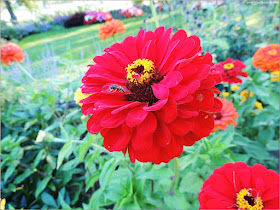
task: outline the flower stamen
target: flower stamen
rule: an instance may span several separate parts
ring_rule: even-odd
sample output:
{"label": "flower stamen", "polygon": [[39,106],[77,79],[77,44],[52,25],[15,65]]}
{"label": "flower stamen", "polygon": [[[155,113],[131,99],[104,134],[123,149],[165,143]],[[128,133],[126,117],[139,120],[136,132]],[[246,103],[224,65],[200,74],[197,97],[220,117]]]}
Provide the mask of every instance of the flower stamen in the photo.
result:
{"label": "flower stamen", "polygon": [[137,84],[147,84],[156,72],[154,65],[154,64],[151,60],[147,59],[140,59],[136,60],[131,64],[126,67],[127,75],[126,77],[128,81]]}
{"label": "flower stamen", "polygon": [[243,188],[238,194],[237,192],[236,204],[238,207],[238,209],[246,209],[250,210],[257,209],[263,209],[263,203],[260,197],[256,196],[253,196],[254,192],[250,187],[249,189]]}
{"label": "flower stamen", "polygon": [[225,70],[230,70],[234,68],[234,64],[232,63],[225,63],[227,64],[223,64],[225,65],[223,66]]}
{"label": "flower stamen", "polygon": [[269,49],[268,54],[273,56],[277,55],[277,51],[274,49],[271,50],[270,51]]}

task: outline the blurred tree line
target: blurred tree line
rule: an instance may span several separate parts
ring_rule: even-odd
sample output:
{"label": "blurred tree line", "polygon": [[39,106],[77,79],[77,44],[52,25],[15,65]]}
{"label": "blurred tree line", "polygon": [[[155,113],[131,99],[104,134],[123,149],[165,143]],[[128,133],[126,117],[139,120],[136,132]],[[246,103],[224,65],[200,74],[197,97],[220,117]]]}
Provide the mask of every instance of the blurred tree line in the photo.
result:
{"label": "blurred tree line", "polygon": [[[16,4],[20,6],[24,6],[26,8],[31,12],[33,12],[39,9],[39,5],[38,3],[42,1],[38,1],[22,0],[17,0],[16,3]],[[11,17],[11,21],[14,23],[18,21],[18,20],[14,12],[14,4],[12,4],[10,0],[4,0],[5,5]],[[47,0],[43,0],[42,2],[44,7],[46,7],[47,3]]]}

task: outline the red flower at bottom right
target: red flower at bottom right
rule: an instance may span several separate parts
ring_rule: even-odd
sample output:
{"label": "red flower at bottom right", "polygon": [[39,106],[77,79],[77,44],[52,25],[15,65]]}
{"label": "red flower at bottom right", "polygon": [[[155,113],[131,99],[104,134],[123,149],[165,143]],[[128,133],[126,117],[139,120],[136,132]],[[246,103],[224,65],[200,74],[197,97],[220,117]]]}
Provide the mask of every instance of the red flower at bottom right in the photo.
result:
{"label": "red flower at bottom right", "polygon": [[234,163],[227,163],[223,166],[214,170],[213,174],[204,182],[198,197],[200,204],[200,209],[279,209],[279,176],[277,172],[271,170],[260,164],[257,164],[253,166],[249,166],[243,162],[238,162]]}

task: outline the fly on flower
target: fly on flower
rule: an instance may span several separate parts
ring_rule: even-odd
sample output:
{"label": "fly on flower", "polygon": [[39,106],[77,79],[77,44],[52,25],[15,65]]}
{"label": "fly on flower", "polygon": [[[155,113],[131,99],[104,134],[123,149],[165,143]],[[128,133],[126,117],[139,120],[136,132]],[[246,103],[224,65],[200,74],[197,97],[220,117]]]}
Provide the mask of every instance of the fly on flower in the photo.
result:
{"label": "fly on flower", "polygon": [[95,64],[90,66],[82,80],[83,84],[81,87],[83,94],[93,94],[83,100],[82,113],[91,116],[87,124],[88,131],[92,134],[100,132],[104,139],[104,147],[110,151],[122,151],[125,155],[127,151],[131,161],[152,162],[158,164],[162,162],[168,162],[172,159],[181,155],[184,146],[190,146],[202,138],[209,135],[214,126],[214,120],[210,113],[221,111],[222,103],[213,94],[221,92],[213,86],[222,81],[220,73],[212,69],[212,56],[208,53],[202,55],[200,40],[197,36],[188,36],[184,30],[179,30],[173,36],[171,27],[165,31],[164,27],[159,27],[154,32],[141,30],[135,37],[129,36],[121,43],[116,43],[104,50],[104,55],[94,57]]}

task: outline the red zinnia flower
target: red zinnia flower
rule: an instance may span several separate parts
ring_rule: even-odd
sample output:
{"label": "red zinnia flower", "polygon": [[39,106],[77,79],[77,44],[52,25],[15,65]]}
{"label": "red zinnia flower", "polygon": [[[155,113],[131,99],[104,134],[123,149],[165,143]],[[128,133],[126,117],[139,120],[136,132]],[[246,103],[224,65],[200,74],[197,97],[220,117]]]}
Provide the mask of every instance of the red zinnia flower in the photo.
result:
{"label": "red zinnia flower", "polygon": [[226,129],[228,125],[233,124],[234,128],[235,126],[236,128],[237,124],[233,119],[237,119],[238,117],[238,113],[236,112],[236,108],[234,108],[233,103],[232,103],[228,101],[224,98],[217,98],[222,102],[223,106],[221,112],[220,112],[213,114],[213,117],[215,122],[215,126],[213,130],[211,131],[214,132],[218,130],[218,129],[223,130],[225,130]]}
{"label": "red zinnia flower", "polygon": [[200,204],[200,209],[279,209],[279,175],[274,170],[268,170],[265,166],[258,164],[250,166],[243,162],[237,162],[235,163],[227,163],[223,166],[214,170],[213,174],[205,181],[201,189],[201,191],[198,197]]}
{"label": "red zinnia flower", "polygon": [[7,43],[1,47],[1,60],[5,65],[9,65],[9,63],[11,64],[15,61],[21,62],[20,63],[24,61],[24,56],[25,56],[23,51],[22,50],[20,46],[14,43]]}
{"label": "red zinnia flower", "polygon": [[261,68],[261,71],[267,72],[268,71],[279,71],[279,51],[280,45],[278,44],[270,44],[265,47],[258,49],[255,53],[253,57],[253,66],[256,68]]}
{"label": "red zinnia flower", "polygon": [[105,54],[94,58],[95,65],[91,65],[81,82],[85,83],[81,86],[83,94],[93,94],[82,101],[82,111],[85,115],[92,114],[87,124],[88,131],[93,134],[100,132],[104,139],[104,147],[110,151],[121,151],[125,154],[127,150],[132,163],[136,159],[142,162],[153,162],[157,164],[169,161],[182,153],[183,145],[190,146],[203,137],[207,136],[214,127],[214,121],[210,112],[219,112],[222,106],[220,101],[214,97],[214,93],[220,92],[213,86],[221,81],[220,73],[212,70],[212,56],[208,53],[201,55],[200,39],[196,36],[187,37],[185,30],[180,30],[171,36],[172,28],[165,30],[164,27],[158,27],[155,32],[140,30],[136,37],[129,36],[121,43],[116,43],[110,47],[105,49]]}
{"label": "red zinnia flower", "polygon": [[245,72],[242,72],[242,68],[243,70],[246,66],[242,61],[238,60],[233,60],[232,58],[228,58],[226,61],[222,62],[219,63],[214,66],[215,69],[221,72],[222,77],[222,81],[230,84],[235,83],[242,83],[242,80],[236,77],[239,76],[246,77],[249,75]]}

